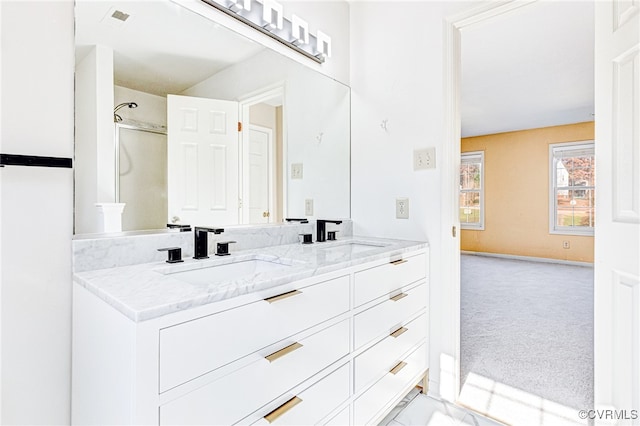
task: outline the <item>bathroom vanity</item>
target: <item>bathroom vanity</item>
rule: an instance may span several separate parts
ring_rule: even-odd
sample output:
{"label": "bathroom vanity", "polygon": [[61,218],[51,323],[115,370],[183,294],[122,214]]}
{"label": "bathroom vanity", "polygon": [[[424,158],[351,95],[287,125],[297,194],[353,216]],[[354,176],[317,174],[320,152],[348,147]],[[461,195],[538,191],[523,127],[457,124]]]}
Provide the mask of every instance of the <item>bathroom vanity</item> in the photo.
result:
{"label": "bathroom vanity", "polygon": [[239,251],[228,256],[199,260],[188,258],[177,264],[155,262],[78,272],[74,273],[73,316],[73,359],[72,420],[74,424],[337,424],[377,424],[413,386],[424,381],[428,373],[428,246],[422,242],[351,237],[312,245],[288,244]]}

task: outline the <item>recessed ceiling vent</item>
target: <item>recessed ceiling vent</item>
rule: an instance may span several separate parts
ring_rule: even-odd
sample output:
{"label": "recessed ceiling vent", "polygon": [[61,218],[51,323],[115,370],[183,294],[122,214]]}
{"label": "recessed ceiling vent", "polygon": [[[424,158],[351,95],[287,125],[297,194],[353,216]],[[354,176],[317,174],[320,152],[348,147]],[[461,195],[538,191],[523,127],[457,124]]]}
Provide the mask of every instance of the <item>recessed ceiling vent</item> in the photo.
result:
{"label": "recessed ceiling vent", "polygon": [[130,15],[121,11],[117,10],[116,10],[112,13],[111,17],[113,18],[121,21],[124,22],[130,17]]}
{"label": "recessed ceiling vent", "polygon": [[111,7],[103,17],[100,21],[105,24],[111,27],[116,28],[121,28],[126,24],[127,20],[131,18],[131,14],[122,11],[115,8],[116,7]]}

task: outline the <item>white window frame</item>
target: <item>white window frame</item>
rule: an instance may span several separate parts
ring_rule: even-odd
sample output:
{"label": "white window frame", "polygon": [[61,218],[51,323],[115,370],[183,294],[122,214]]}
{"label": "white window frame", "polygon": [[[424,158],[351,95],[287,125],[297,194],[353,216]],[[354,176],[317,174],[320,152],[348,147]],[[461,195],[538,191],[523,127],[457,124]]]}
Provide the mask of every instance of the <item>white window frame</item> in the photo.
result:
{"label": "white window frame", "polygon": [[[461,183],[459,181],[460,194],[467,192],[479,192],[480,200],[480,221],[477,223],[472,223],[460,221],[460,225],[461,229],[472,230],[484,230],[485,228],[484,217],[485,205],[484,188],[485,184],[484,171],[485,167],[484,160],[484,151],[461,152],[461,165],[465,163],[465,158],[474,159],[476,163],[478,158],[480,161],[480,188],[478,189],[463,190],[461,187]],[[460,175],[460,170],[457,174]]]}
{"label": "white window frame", "polygon": [[[594,140],[581,141],[565,143],[549,144],[549,234],[570,235],[594,236],[594,227],[575,227],[557,226],[557,198],[556,194],[557,188],[557,174],[555,169],[556,165],[556,157],[555,152],[568,151],[573,151],[589,149],[594,150]],[[565,186],[566,190],[585,189],[590,189],[595,192],[595,186]]]}

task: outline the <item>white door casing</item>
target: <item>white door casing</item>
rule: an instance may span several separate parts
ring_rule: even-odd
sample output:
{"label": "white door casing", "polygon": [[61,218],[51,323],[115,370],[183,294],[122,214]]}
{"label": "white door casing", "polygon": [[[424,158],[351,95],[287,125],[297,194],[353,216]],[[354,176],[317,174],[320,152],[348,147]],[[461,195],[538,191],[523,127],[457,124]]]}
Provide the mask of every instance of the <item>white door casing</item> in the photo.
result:
{"label": "white door casing", "polygon": [[441,348],[441,352],[431,352],[430,359],[439,361],[439,372],[430,375],[430,381],[435,377],[440,381],[430,386],[430,394],[455,402],[460,394],[460,250],[459,193],[459,177],[461,158],[461,120],[460,109],[462,60],[461,55],[461,34],[463,30],[532,3],[537,0],[528,0],[508,1],[496,0],[482,3],[458,14],[447,18],[444,23],[444,62],[443,87],[444,95],[443,104],[444,118],[443,122],[445,139],[443,145],[441,208],[442,226],[441,245],[444,254],[442,258],[442,282],[446,284],[442,318],[430,318],[430,324],[439,329],[430,331],[430,336],[440,336],[441,340],[440,344],[431,344],[431,348]]}
{"label": "white door casing", "polygon": [[168,223],[174,222],[174,218],[178,217],[181,223],[206,226],[238,223],[238,198],[239,194],[238,169],[239,152],[238,147],[238,103],[231,101],[172,95],[167,95],[168,144],[167,153]]}
{"label": "white door casing", "polygon": [[[640,419],[631,419],[633,410],[640,410],[640,96],[640,4],[636,1],[595,1],[595,44],[596,191],[595,261],[594,272],[595,408],[599,410],[619,410],[613,414],[618,424],[640,424]],[[596,422],[611,424],[611,420],[601,419],[596,411]]]}
{"label": "white door casing", "polygon": [[274,163],[273,131],[267,128],[250,124],[248,131],[248,137],[244,138],[243,151],[243,223],[257,224],[262,223],[271,223],[273,219],[271,214],[274,210],[274,174],[275,170]]}

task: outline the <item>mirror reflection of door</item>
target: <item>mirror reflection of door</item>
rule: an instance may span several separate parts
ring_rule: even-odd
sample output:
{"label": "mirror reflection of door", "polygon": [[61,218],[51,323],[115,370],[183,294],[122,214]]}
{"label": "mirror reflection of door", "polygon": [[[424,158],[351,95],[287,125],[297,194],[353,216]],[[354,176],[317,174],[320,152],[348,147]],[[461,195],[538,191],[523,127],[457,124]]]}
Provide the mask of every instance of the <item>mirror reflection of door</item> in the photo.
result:
{"label": "mirror reflection of door", "polygon": [[243,123],[249,123],[244,127],[242,137],[241,190],[242,194],[241,211],[242,224],[253,224],[278,223],[283,221],[284,203],[286,189],[284,159],[285,145],[283,127],[283,87],[277,87],[266,91],[240,102],[240,110]]}
{"label": "mirror reflection of door", "polygon": [[194,226],[214,226],[218,224],[228,224],[239,223],[238,210],[239,206],[238,157],[238,103],[231,101],[172,95],[167,95],[168,139],[167,162],[168,192],[168,223],[182,223]]}
{"label": "mirror reflection of door", "polygon": [[273,173],[274,165],[273,156],[274,148],[273,131],[268,128],[250,124],[247,146],[243,147],[245,151],[244,167],[245,171],[245,182],[249,183],[245,187],[245,194],[242,201],[248,206],[246,211],[248,223],[253,224],[268,223],[272,222],[273,202]]}

